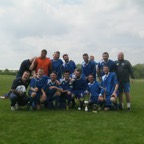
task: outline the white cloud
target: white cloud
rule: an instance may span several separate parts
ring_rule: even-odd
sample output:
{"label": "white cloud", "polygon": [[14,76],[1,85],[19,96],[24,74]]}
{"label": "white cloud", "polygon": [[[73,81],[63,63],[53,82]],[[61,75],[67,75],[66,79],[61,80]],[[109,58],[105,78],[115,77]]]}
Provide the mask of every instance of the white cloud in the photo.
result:
{"label": "white cloud", "polygon": [[[92,53],[95,57],[96,61],[100,61],[102,53],[106,51],[109,52],[111,59],[117,59],[117,54],[119,51],[123,51],[128,59],[134,64],[139,63],[143,63],[144,41],[144,29],[143,27],[144,23],[143,16],[144,18],[144,13],[143,9],[144,3],[142,0],[126,0],[96,0],[49,0],[27,0],[23,1],[15,0],[0,0],[0,32],[0,51],[1,55],[0,60],[0,68],[4,68],[17,69],[19,66],[22,60],[32,57],[39,54],[42,49],[48,49],[48,56],[51,57],[54,51],[59,50],[61,54],[68,53],[71,59],[75,60],[78,64],[82,62],[82,54],[86,52],[91,55]],[[10,61],[5,61],[8,57]],[[137,57],[134,60],[133,57]]]}

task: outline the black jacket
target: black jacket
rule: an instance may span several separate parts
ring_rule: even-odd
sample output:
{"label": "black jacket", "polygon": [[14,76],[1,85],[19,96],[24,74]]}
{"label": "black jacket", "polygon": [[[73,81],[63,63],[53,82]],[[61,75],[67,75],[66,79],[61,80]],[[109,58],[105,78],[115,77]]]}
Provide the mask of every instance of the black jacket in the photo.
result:
{"label": "black jacket", "polygon": [[128,60],[123,60],[121,61],[117,60],[116,62],[115,60],[116,66],[116,71],[117,77],[119,82],[129,82],[130,81],[129,77],[130,79],[130,75],[132,79],[134,79],[134,75],[133,70],[131,64]]}

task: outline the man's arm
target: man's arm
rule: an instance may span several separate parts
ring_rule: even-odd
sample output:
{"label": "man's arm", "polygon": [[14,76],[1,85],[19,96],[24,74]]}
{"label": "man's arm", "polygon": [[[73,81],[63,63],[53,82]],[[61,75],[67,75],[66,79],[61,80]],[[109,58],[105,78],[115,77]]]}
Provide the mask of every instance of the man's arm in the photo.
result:
{"label": "man's arm", "polygon": [[119,85],[117,84],[116,83],[115,88],[112,95],[117,96],[117,94],[116,94],[118,90]]}
{"label": "man's arm", "polygon": [[24,94],[24,92],[19,92],[15,89],[11,89],[11,93],[12,92],[18,96],[23,96]]}
{"label": "man's arm", "polygon": [[118,87],[119,87],[117,77],[115,73],[114,72],[114,77],[113,78],[115,85],[115,87],[112,95],[116,96],[117,95]]}
{"label": "man's arm", "polygon": [[55,89],[60,92],[63,92],[63,89],[56,86],[50,86],[49,89]]}
{"label": "man's arm", "polygon": [[34,59],[29,68],[30,71],[31,69],[31,71],[35,69],[36,67],[36,59]]}
{"label": "man's arm", "polygon": [[131,77],[133,80],[135,78],[134,75],[133,69],[131,64],[128,60],[128,70]]}

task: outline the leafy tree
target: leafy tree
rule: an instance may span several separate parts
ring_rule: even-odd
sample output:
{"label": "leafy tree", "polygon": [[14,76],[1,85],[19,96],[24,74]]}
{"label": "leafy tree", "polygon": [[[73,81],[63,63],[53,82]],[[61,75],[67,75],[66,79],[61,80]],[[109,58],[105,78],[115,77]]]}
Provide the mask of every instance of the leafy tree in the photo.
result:
{"label": "leafy tree", "polygon": [[139,79],[143,79],[144,77],[144,64],[135,64],[137,65],[133,66],[135,78]]}

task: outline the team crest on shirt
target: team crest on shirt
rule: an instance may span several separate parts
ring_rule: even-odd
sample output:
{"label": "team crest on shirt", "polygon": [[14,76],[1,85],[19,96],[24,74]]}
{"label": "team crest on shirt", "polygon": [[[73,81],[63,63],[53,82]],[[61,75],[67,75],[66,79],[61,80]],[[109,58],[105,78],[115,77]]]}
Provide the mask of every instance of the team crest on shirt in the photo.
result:
{"label": "team crest on shirt", "polygon": [[120,63],[115,64],[118,66],[119,64]]}
{"label": "team crest on shirt", "polygon": [[125,65],[123,62],[122,65]]}

